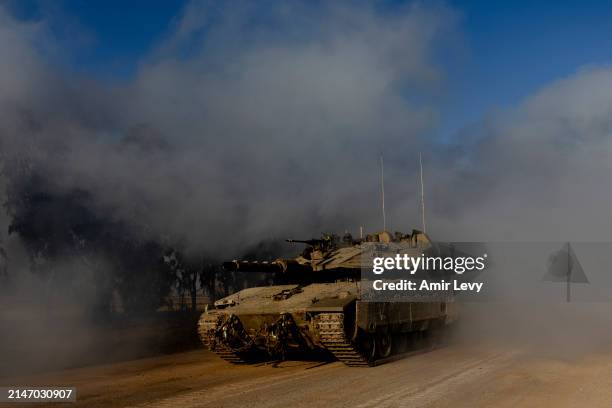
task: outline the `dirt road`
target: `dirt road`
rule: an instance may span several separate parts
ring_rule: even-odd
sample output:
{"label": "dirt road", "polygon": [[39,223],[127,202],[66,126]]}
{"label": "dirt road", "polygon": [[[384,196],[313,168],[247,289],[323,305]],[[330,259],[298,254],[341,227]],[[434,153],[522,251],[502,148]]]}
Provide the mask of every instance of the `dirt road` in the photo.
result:
{"label": "dirt road", "polygon": [[598,352],[571,360],[548,357],[525,350],[489,347],[451,346],[372,368],[348,368],[337,362],[323,363],[292,361],[275,364],[248,366],[232,366],[206,351],[196,351],[109,365],[69,370],[15,380],[10,384],[77,386],[78,401],[75,407],[277,407],[297,406],[400,407],[452,406],[457,407],[537,407],[548,406],[571,407],[609,407],[612,403],[612,353]]}

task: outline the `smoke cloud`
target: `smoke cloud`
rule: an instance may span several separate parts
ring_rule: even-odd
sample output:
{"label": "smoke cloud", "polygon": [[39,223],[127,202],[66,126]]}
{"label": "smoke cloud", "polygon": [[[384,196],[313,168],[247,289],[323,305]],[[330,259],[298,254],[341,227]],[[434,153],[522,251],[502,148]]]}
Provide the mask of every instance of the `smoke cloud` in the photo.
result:
{"label": "smoke cloud", "polygon": [[484,119],[470,128],[477,141],[461,146],[462,157],[454,162],[453,168],[438,170],[451,175],[448,182],[438,186],[435,199],[441,218],[447,217],[445,225],[454,225],[457,231],[479,239],[528,241],[532,240],[573,241],[609,241],[612,219],[606,215],[612,203],[612,194],[606,186],[611,169],[612,141],[612,69],[606,66],[585,68],[573,75],[546,86],[522,102],[517,108]]}
{"label": "smoke cloud", "polygon": [[[227,6],[211,7],[192,2],[184,11],[163,42],[141,63],[132,80],[110,86],[85,78],[72,78],[56,71],[37,49],[45,23],[29,24],[17,22],[3,12],[1,18],[8,23],[0,33],[2,60],[9,62],[1,74],[0,102],[5,113],[0,123],[4,155],[24,157],[61,192],[79,188],[94,194],[96,207],[115,218],[135,223],[147,234],[183,242],[190,248],[229,255],[238,249],[268,237],[317,236],[320,232],[380,228],[378,156],[386,154],[388,182],[402,186],[390,191],[390,202],[403,203],[390,211],[390,218],[405,219],[392,213],[414,213],[415,181],[398,183],[401,176],[414,174],[418,147],[437,121],[435,105],[444,81],[443,69],[433,56],[442,36],[454,28],[454,14],[445,8],[433,9],[415,5],[389,11],[343,5],[314,7],[299,3],[272,7],[272,12],[249,6],[239,13]],[[413,223],[402,221],[403,230]]]}
{"label": "smoke cloud", "polygon": [[608,67],[591,67],[544,87],[514,109],[489,116],[457,134],[454,146],[438,145],[429,137],[436,132],[438,102],[444,90],[444,66],[435,59],[436,51],[448,44],[444,36],[457,31],[455,14],[447,8],[415,5],[390,10],[342,5],[318,7],[295,3],[267,8],[245,7],[240,10],[190,3],[162,41],[141,63],[132,80],[112,85],[87,78],[70,76],[54,65],[46,50],[56,48],[43,22],[21,22],[0,9],[0,107],[0,140],[4,162],[19,157],[47,177],[54,190],[83,189],[93,194],[95,206],[110,217],[137,223],[146,234],[182,242],[194,249],[229,255],[260,239],[300,235],[309,237],[323,231],[357,230],[360,224],[371,230],[380,228],[378,155],[385,154],[389,217],[392,227],[403,230],[417,225],[416,157],[419,150],[426,152],[427,211],[431,230],[447,239],[553,239],[592,240],[607,239],[611,225],[607,213],[612,197],[605,187],[609,170],[612,70]]}

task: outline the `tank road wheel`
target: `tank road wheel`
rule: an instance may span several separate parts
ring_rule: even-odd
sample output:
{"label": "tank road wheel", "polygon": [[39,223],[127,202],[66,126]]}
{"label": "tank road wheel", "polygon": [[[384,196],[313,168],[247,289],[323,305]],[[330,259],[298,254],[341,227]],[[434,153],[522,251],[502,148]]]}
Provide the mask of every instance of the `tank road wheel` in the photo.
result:
{"label": "tank road wheel", "polygon": [[425,336],[424,331],[419,330],[411,333],[411,347],[417,350],[422,350],[426,345]]}
{"label": "tank road wheel", "polygon": [[407,333],[400,333],[394,336],[393,345],[394,351],[395,353],[400,354],[405,353],[408,349],[409,342],[409,338]]}
{"label": "tank road wheel", "polygon": [[375,346],[379,358],[385,358],[389,357],[392,353],[392,335],[387,331],[383,331],[385,332],[380,332],[376,334],[375,341]]}
{"label": "tank road wheel", "polygon": [[366,333],[362,333],[359,337],[358,343],[358,347],[361,353],[367,361],[371,362],[376,359],[376,343],[374,335]]}

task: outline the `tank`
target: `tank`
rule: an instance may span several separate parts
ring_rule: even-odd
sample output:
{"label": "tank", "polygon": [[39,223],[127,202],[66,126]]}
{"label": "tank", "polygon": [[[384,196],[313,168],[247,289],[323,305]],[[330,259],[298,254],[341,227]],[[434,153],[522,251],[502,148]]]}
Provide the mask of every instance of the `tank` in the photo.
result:
{"label": "tank", "polygon": [[391,245],[395,243],[407,243],[416,256],[426,252],[440,252],[440,246],[433,243],[425,233],[415,230],[410,234],[381,232],[355,240],[349,233],[342,236],[324,235],[319,239],[286,241],[306,246],[300,255],[292,259],[278,259],[272,262],[238,261],[225,262],[222,267],[229,272],[266,272],[274,275],[275,285],[248,288],[216,301],[214,307],[204,312],[199,320],[199,334],[204,345],[229,362],[238,363],[285,359],[292,355],[332,356],[350,366],[373,366],[410,352],[430,347],[441,332],[457,319],[456,303],[452,296],[440,301],[416,302],[379,302],[367,301],[362,298],[361,278],[362,256],[368,245]]}

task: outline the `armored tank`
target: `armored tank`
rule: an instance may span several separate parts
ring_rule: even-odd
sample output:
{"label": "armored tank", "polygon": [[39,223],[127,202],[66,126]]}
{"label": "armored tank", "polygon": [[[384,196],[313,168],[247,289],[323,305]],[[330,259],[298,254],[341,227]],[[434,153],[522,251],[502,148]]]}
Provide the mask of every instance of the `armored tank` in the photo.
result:
{"label": "armored tank", "polygon": [[330,354],[348,366],[373,366],[410,351],[428,346],[434,336],[457,318],[456,305],[452,297],[439,301],[417,302],[376,302],[363,300],[361,279],[362,255],[372,243],[379,245],[405,244],[418,256],[423,253],[440,252],[439,245],[433,243],[425,233],[415,230],[410,234],[379,232],[356,240],[349,234],[339,237],[335,235],[324,235],[319,239],[301,241],[293,240],[287,241],[305,245],[303,253],[293,259],[278,259],[272,262],[234,261],[223,263],[225,271],[262,272],[274,274],[274,286],[247,288],[215,302],[214,307],[204,312],[199,320],[199,334],[205,346],[229,362],[238,363],[283,359],[293,354]]}

